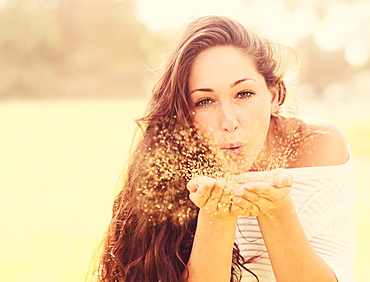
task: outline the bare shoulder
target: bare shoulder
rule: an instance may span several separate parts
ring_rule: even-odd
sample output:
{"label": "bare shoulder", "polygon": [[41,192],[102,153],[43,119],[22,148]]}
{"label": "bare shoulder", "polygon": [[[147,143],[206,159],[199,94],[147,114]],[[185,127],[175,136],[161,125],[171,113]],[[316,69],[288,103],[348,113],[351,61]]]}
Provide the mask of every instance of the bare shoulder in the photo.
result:
{"label": "bare shoulder", "polygon": [[288,119],[291,126],[298,128],[299,126],[299,133],[300,137],[296,147],[297,152],[297,157],[295,163],[291,165],[294,167],[330,166],[335,165],[340,165],[346,163],[349,157],[347,142],[344,135],[338,126],[331,122],[326,120],[314,118],[303,118],[298,116],[293,118]]}

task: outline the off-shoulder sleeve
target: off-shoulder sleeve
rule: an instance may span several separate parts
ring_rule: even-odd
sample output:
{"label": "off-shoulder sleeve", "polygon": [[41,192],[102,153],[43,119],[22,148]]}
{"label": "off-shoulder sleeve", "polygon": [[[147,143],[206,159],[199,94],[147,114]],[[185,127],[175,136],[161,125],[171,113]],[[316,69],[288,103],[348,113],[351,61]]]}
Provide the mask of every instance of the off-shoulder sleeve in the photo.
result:
{"label": "off-shoulder sleeve", "polygon": [[346,164],[338,166],[320,167],[300,169],[292,169],[293,183],[292,196],[303,227],[310,242],[318,254],[325,260],[335,273],[339,282],[347,282],[354,281],[355,244],[353,216],[354,216],[354,209],[357,198],[357,188],[353,166],[350,159]]}

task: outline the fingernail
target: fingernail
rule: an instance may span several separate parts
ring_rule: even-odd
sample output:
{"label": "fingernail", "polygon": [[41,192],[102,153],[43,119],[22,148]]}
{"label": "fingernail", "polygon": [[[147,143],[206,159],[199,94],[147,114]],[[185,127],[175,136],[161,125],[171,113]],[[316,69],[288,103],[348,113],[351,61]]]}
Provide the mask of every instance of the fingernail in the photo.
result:
{"label": "fingernail", "polygon": [[233,203],[240,203],[241,201],[242,200],[238,197],[234,197],[233,199]]}
{"label": "fingernail", "polygon": [[278,179],[276,186],[281,186],[284,182],[284,180],[282,176],[279,176]]}

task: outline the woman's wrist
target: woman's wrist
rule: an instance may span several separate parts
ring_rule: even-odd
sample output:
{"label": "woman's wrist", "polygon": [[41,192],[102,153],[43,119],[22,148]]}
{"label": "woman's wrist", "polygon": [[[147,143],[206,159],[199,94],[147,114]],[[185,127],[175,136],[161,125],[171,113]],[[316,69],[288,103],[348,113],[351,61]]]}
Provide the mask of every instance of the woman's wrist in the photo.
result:
{"label": "woman's wrist", "polygon": [[297,213],[292,199],[290,195],[287,195],[287,196],[283,198],[278,206],[274,209],[268,212],[258,215],[257,218],[258,220],[279,221],[283,218],[284,221],[287,216]]}
{"label": "woman's wrist", "polygon": [[231,226],[236,226],[237,218],[237,216],[229,215],[231,216],[219,216],[219,214],[217,213],[224,213],[224,211],[220,211],[216,213],[214,214],[211,213],[205,210],[200,209],[198,216],[198,225],[201,224],[205,224],[215,226],[215,225],[220,226],[226,226],[224,227]]}

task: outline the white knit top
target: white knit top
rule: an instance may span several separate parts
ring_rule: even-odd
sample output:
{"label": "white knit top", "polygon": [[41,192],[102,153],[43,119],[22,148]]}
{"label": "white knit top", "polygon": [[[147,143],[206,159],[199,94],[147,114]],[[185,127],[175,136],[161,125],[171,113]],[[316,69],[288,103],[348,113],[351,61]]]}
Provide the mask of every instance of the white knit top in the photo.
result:
{"label": "white knit top", "polygon": [[[355,249],[353,218],[354,208],[357,196],[357,188],[351,158],[346,164],[336,166],[314,167],[287,169],[293,175],[293,187],[291,193],[297,212],[309,241],[316,251],[332,269],[336,275],[339,282],[349,282],[354,281],[354,271]],[[257,221],[256,217],[239,217],[236,235],[236,240],[243,256],[247,258],[258,255],[262,258],[246,266],[259,277],[260,282],[269,281],[276,281],[273,272]],[[243,272],[243,282],[256,280],[251,274]]]}

